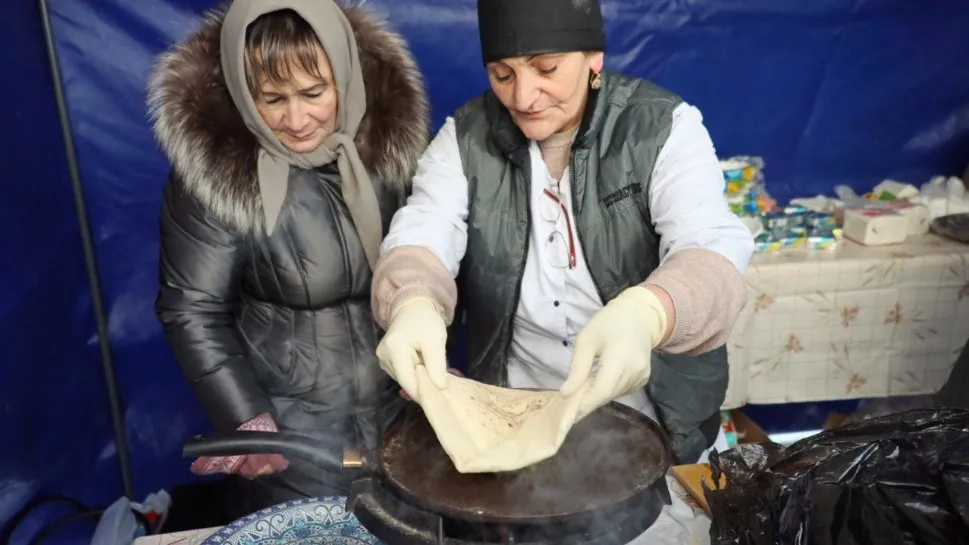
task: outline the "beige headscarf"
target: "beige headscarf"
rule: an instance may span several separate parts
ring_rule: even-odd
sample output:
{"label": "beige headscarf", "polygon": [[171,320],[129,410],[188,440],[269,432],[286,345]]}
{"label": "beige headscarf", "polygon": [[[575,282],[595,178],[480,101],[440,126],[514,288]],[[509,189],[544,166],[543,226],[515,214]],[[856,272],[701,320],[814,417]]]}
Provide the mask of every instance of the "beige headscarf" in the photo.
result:
{"label": "beige headscarf", "polygon": [[[351,27],[340,7],[331,0],[234,0],[225,17],[221,33],[221,62],[229,92],[243,119],[260,144],[257,172],[267,232],[272,233],[286,196],[290,165],[309,170],[336,161],[340,173],[343,196],[372,268],[378,259],[382,228],[378,201],[368,173],[360,159],[354,138],[366,111],[366,97],[356,42]],[[283,145],[260,116],[247,86],[244,62],[246,29],[259,16],[283,9],[292,9],[314,29],[329,58],[338,94],[338,117],[334,132],[313,152],[301,154],[293,152]]]}

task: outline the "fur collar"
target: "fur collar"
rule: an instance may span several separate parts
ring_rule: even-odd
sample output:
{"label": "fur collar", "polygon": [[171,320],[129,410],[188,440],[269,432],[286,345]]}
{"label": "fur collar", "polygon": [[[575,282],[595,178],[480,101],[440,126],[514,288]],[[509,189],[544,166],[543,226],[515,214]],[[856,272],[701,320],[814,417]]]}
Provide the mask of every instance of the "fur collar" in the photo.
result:
{"label": "fur collar", "polygon": [[[261,203],[256,175],[257,141],[245,126],[228,93],[220,65],[220,32],[227,5],[206,14],[201,28],[196,33],[161,56],[152,75],[148,89],[148,106],[156,137],[172,163],[176,177],[206,208],[229,226],[243,232],[258,231],[262,223]],[[421,74],[402,37],[386,28],[380,20],[358,7],[343,6],[343,10],[355,33],[367,92],[367,112],[358,132],[357,143],[361,158],[375,180],[401,196],[406,192],[418,160],[429,141],[428,107]]]}

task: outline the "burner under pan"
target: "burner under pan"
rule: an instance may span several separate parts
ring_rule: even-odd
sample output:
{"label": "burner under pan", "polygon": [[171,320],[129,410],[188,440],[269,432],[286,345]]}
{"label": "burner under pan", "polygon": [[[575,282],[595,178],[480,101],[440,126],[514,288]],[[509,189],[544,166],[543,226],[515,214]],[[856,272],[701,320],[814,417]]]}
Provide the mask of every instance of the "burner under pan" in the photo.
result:
{"label": "burner under pan", "polygon": [[643,501],[605,516],[599,514],[595,520],[578,520],[552,525],[498,525],[457,520],[432,513],[411,505],[382,485],[378,478],[366,477],[353,482],[347,504],[364,526],[387,545],[482,545],[505,544],[556,545],[624,545],[647,529],[658,517],[664,505],[669,503],[669,493],[662,479],[650,489],[651,501]]}
{"label": "burner under pan", "polygon": [[321,468],[353,472],[348,507],[372,533],[388,545],[480,544],[585,545],[625,545],[654,523],[670,497],[664,477],[672,462],[672,449],[661,427],[646,416],[615,401],[587,416],[574,427],[555,456],[516,472],[466,474],[458,473],[423,413],[415,407],[390,428],[376,450],[356,451],[345,448],[342,462],[333,462],[332,447],[293,433],[233,432],[196,437],[187,441],[182,454],[187,457],[274,453],[306,459]]}

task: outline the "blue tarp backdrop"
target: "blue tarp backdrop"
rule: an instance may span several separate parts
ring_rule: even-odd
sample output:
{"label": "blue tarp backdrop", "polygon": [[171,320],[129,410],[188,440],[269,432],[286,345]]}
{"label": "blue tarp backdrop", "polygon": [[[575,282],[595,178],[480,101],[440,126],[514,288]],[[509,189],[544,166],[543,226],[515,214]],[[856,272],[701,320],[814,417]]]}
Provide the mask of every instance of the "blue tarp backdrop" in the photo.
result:
{"label": "blue tarp backdrop", "polygon": [[[769,190],[780,199],[825,193],[842,182],[863,191],[887,176],[920,184],[934,174],[960,174],[969,160],[969,2],[962,0],[603,0],[609,34],[608,66],[672,88],[701,109],[720,155],[751,154],[764,156]],[[0,453],[0,523],[38,493],[62,492],[93,504],[105,504],[122,494],[91,305],[36,0],[5,0],[0,8],[0,50],[5,51],[4,84],[0,86],[0,125],[4,129],[0,210],[0,401],[0,424],[5,436]],[[145,86],[155,55],[193,30],[200,13],[215,3],[205,0],[49,0],[55,38],[90,217],[119,379],[137,496],[192,478],[179,454],[181,439],[208,426],[180,375],[154,316],[158,251],[157,216],[168,164],[153,140],[144,110]],[[368,3],[408,38],[424,72],[432,99],[435,130],[452,110],[485,88],[486,78],[479,59],[474,0],[381,0]]]}

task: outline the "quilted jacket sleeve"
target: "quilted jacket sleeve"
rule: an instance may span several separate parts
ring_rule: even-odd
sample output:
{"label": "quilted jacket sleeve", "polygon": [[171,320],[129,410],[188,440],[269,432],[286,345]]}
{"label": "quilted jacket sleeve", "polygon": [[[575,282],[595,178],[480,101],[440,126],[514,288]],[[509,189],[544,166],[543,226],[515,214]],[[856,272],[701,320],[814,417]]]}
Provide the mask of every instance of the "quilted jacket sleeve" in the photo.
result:
{"label": "quilted jacket sleeve", "polygon": [[156,303],[156,311],[177,361],[209,418],[219,430],[230,430],[260,414],[272,411],[272,405],[256,379],[234,325],[242,270],[245,262],[246,244],[241,237],[220,224],[173,178],[165,187],[160,223],[161,235],[160,288]]}

